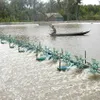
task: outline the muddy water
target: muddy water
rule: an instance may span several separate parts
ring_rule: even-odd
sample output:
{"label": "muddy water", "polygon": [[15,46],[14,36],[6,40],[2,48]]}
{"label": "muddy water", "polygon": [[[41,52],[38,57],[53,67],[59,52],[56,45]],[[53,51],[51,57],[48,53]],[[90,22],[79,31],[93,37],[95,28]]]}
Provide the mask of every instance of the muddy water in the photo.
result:
{"label": "muddy water", "polygon": [[[48,60],[41,62],[36,61],[35,59],[35,55],[34,53],[28,54],[30,53],[18,53],[17,48],[11,49],[8,46],[8,44],[0,44],[0,96],[0,100],[100,100],[100,95],[99,97],[100,91],[100,76],[96,77],[96,79],[90,74],[88,69],[82,70],[84,71],[79,71],[75,68],[74,67],[70,70],[65,72],[58,72],[57,69],[58,63],[56,64],[52,63],[52,61],[48,61]],[[81,24],[81,26],[80,30],[82,30],[87,29],[91,27],[91,31],[88,35],[79,37],[61,37],[53,38],[49,36],[50,30],[51,30],[49,26],[35,26],[35,27],[31,25],[27,26],[15,27],[17,26],[11,27],[12,26],[1,27],[0,29],[3,33],[8,34],[23,36],[26,40],[28,36],[29,41],[35,41],[39,40],[44,44],[42,45],[47,45],[50,47],[55,47],[59,49],[62,48],[69,51],[69,50],[74,54],[79,54],[83,52],[85,48],[86,49],[88,50],[88,56],[91,57],[100,58],[98,50],[100,49],[98,45],[99,43],[99,24]],[[57,30],[63,32],[67,31],[64,27],[56,25]],[[68,32],[69,31],[73,31],[75,26],[69,26],[63,25],[69,29]],[[73,27],[73,30],[69,28]],[[79,31],[78,29],[77,27],[77,31]]]}
{"label": "muddy water", "polygon": [[40,40],[41,44],[45,45],[49,47],[54,47],[60,50],[62,48],[67,51],[71,52],[73,56],[74,55],[83,55],[84,57],[84,52],[86,49],[87,53],[87,57],[90,61],[91,58],[95,58],[99,60],[100,58],[100,49],[99,45],[100,41],[100,23],[90,22],[92,23],[83,22],[85,23],[67,23],[69,24],[63,23],[53,23],[55,26],[57,30],[57,33],[62,33],[77,32],[89,30],[91,30],[87,35],[83,36],[76,36],[56,37],[52,37],[49,35],[52,31],[52,30],[49,25],[44,25],[32,24],[16,25],[0,25],[0,33],[9,34],[25,37],[23,38],[28,39],[28,37],[30,41],[35,42],[39,42]]}

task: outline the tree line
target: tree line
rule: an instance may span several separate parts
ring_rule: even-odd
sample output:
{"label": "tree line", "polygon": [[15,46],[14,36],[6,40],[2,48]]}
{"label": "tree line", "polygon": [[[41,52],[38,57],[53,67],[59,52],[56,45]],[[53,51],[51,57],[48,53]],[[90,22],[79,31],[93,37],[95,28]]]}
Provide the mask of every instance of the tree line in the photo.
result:
{"label": "tree line", "polygon": [[56,0],[58,1],[53,0],[49,0],[49,1],[45,3],[39,0],[0,0],[0,22],[14,22],[21,21],[19,22],[28,21],[26,22],[33,21],[40,21],[44,20],[45,22],[45,19],[44,19],[46,15],[46,13],[60,13],[64,18],[64,20],[99,20],[100,18],[100,6],[98,5],[81,5],[81,0]]}

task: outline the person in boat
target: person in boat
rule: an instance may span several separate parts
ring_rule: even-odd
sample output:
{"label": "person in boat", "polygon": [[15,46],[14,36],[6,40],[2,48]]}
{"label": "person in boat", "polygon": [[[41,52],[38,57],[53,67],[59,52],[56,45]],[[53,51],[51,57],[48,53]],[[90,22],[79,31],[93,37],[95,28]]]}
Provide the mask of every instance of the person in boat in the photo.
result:
{"label": "person in boat", "polygon": [[54,26],[52,25],[51,27],[53,32],[50,34],[55,35],[56,34],[56,30]]}

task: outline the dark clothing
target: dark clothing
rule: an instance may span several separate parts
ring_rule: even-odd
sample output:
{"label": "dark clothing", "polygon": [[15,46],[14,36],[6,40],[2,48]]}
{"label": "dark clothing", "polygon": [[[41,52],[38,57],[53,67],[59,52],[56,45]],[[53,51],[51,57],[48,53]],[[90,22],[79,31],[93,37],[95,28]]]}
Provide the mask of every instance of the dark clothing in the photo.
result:
{"label": "dark clothing", "polygon": [[53,31],[52,34],[56,34],[56,30],[54,26],[52,26]]}

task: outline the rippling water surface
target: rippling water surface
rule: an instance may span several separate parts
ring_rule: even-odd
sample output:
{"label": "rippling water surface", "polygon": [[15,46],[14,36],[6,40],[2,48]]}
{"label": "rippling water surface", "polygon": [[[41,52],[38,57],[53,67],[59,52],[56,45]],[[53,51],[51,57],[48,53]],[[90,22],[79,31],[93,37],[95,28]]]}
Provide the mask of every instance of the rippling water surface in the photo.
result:
{"label": "rippling water surface", "polygon": [[[58,72],[57,69],[58,63],[55,64],[51,61],[46,61],[40,62],[36,61],[34,53],[18,53],[17,47],[13,49],[9,48],[8,44],[0,44],[0,100],[100,100],[100,95],[99,97],[100,91],[100,76],[98,75],[97,79],[93,79],[95,78],[88,72],[88,68],[82,71],[80,71],[73,67],[71,70],[64,72]],[[58,33],[64,33],[69,32],[91,30],[87,35],[83,36],[75,36],[69,37],[71,36],[63,37],[50,37],[49,35],[51,31],[51,28],[47,25],[36,25],[32,24],[18,25],[0,25],[0,32],[4,34],[8,34],[15,35],[22,38],[32,42],[39,42],[39,41],[44,45],[51,47],[55,47],[55,48],[60,50],[62,48],[65,50],[70,51],[73,55],[75,54],[80,55],[84,55],[84,50],[86,50],[88,59],[89,60],[92,58],[96,58],[98,61],[100,57],[100,49],[99,45],[100,39],[100,24],[98,23],[81,23],[71,24],[59,23],[61,24],[56,23],[55,26],[57,30]]]}

